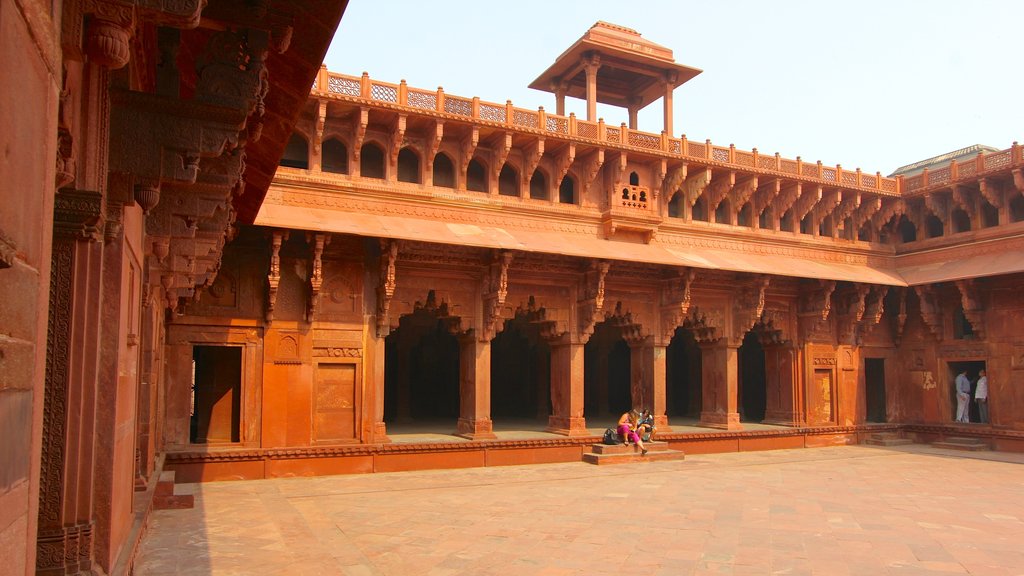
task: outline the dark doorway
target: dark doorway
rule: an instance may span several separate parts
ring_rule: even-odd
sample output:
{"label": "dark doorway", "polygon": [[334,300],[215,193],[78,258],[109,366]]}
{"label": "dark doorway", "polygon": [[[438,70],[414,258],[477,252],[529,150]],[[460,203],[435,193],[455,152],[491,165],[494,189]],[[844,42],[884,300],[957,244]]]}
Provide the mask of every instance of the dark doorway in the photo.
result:
{"label": "dark doorway", "polygon": [[493,339],[491,346],[491,418],[529,419],[546,418],[551,414],[550,393],[550,346],[539,337],[538,330],[521,317],[507,321],[504,330]]}
{"label": "dark doorway", "polygon": [[865,358],[866,414],[866,421],[871,422],[882,423],[887,422],[885,381],[884,358]]}
{"label": "dark doorway", "polygon": [[[953,362],[948,362],[948,378],[946,384],[948,388],[951,409],[949,421],[955,420],[957,411],[957,405],[955,379],[961,371],[966,370],[966,375],[970,383],[969,421],[973,423],[980,423],[980,415],[978,411],[977,404],[974,400],[980,370],[986,370],[986,361],[955,361]],[[991,386],[989,396],[991,397]]]}
{"label": "dark doorway", "polygon": [[418,421],[455,420],[459,414],[459,395],[460,355],[458,340],[447,331],[445,322],[438,318],[436,312],[426,308],[422,308],[400,318],[399,328],[386,337],[385,378],[385,419],[386,423]]}
{"label": "dark doorway", "polygon": [[666,412],[669,417],[677,417],[699,419],[702,406],[702,362],[701,351],[691,330],[678,327],[666,351]]}
{"label": "dark doorway", "polygon": [[194,444],[240,442],[241,354],[243,348],[227,346],[194,346],[193,354],[192,409],[190,423],[190,442]]}
{"label": "dark doorway", "polygon": [[764,350],[756,334],[749,331],[744,338],[743,342],[738,351],[739,372],[738,405],[741,422],[760,422],[764,420],[766,408],[766,386],[765,355]]}
{"label": "dark doorway", "polygon": [[586,418],[606,419],[618,416],[632,408],[630,384],[631,356],[629,346],[622,337],[620,328],[605,322],[597,324],[593,335],[586,345],[584,352],[585,363],[584,380],[584,406]]}

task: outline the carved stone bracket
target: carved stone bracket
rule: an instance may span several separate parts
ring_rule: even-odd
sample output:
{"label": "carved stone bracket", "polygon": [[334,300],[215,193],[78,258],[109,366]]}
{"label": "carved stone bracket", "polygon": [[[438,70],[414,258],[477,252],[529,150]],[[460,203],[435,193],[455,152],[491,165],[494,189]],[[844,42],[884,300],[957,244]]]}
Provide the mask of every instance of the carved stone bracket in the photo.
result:
{"label": "carved stone bracket", "polygon": [[732,336],[734,343],[741,343],[746,334],[761,317],[765,304],[765,293],[769,285],[771,277],[767,275],[757,275],[746,285],[741,288],[736,297],[733,308],[734,330]]}
{"label": "carved stone bracket", "polygon": [[533,175],[543,156],[545,143],[544,138],[538,138],[527,146],[524,152],[524,164],[523,181],[528,183],[532,179]]}
{"label": "carved stone bracket", "polygon": [[949,199],[937,193],[929,193],[924,196],[924,206],[926,210],[938,218],[944,224],[946,224],[949,216]]}
{"label": "carved stone bracket", "polygon": [[980,299],[977,292],[976,281],[972,279],[957,280],[955,283],[961,295],[961,303],[964,315],[970,324],[974,332],[978,338],[983,339],[985,332],[984,310]]}
{"label": "carved stone bracket", "polygon": [[894,218],[905,213],[906,209],[906,205],[902,199],[884,199],[880,208],[871,218],[872,226],[876,231],[880,231],[884,228],[889,225]]}
{"label": "carved stone bracket", "polygon": [[[977,213],[977,203],[975,198],[970,196],[970,191],[966,186],[958,184],[953,184],[951,197],[954,205],[960,207],[968,216],[972,222],[976,219]],[[998,197],[1003,196],[999,193]],[[998,208],[1000,206],[994,205]]]}
{"label": "carved stone bracket", "polygon": [[667,161],[663,158],[661,161],[655,164],[653,182],[651,188],[652,195],[654,200],[658,200],[662,189],[662,185],[667,175]]}
{"label": "carved stone bracket", "polygon": [[712,170],[709,168],[705,168],[687,176],[682,188],[687,207],[692,207],[707,188],[712,180]]}
{"label": "carved stone bracket", "polygon": [[753,325],[752,329],[758,336],[759,342],[763,345],[773,345],[782,344],[792,339],[788,336],[787,323],[787,319],[789,315],[787,310],[773,309],[765,309],[757,322]]}
{"label": "carved stone bracket", "polygon": [[280,251],[283,241],[287,239],[289,235],[289,231],[274,230],[271,234],[271,252],[270,265],[267,278],[268,282],[268,297],[266,313],[266,321],[270,323],[273,319],[273,314],[276,303],[277,295],[281,277],[280,270]]}
{"label": "carved stone bracket", "polygon": [[861,206],[862,196],[860,192],[855,191],[851,193],[844,193],[840,192],[841,200],[839,204],[833,212],[833,236],[843,222],[849,217]]}
{"label": "carved stone bracket", "polygon": [[[756,224],[759,218],[778,196],[782,189],[782,180],[778,178],[761,178],[757,189],[753,196],[752,205],[752,221]],[[777,218],[781,214],[772,214]]]}
{"label": "carved stone bracket", "polygon": [[601,320],[604,302],[605,288],[605,278],[611,265],[608,261],[597,260],[591,262],[589,268],[584,274],[581,290],[583,297],[577,303],[578,333],[580,342],[585,343],[592,335],[597,322]]}
{"label": "carved stone bracket", "polygon": [[663,304],[661,309],[662,331],[663,341],[667,343],[671,341],[677,328],[684,324],[691,305],[693,283],[696,277],[696,271],[690,267],[681,271],[677,277],[670,280],[663,290]]}
{"label": "carved stone bracket", "polygon": [[398,241],[391,239],[381,239],[380,243],[381,249],[380,274],[379,284],[377,288],[377,315],[376,324],[378,337],[383,338],[387,336],[390,330],[389,308],[396,289],[396,268],[395,263],[398,251]]}
{"label": "carved stone bracket", "polygon": [[632,345],[638,344],[646,340],[647,336],[644,332],[642,324],[634,318],[630,311],[622,311],[622,302],[617,302],[613,311],[605,313],[605,320],[611,325],[619,329],[622,337],[626,342]]}
{"label": "carved stone bracket", "polygon": [[[990,178],[981,178],[978,182],[980,191],[982,195],[990,204],[998,209],[1002,209],[1005,203],[1004,199],[1006,196],[1004,187],[997,180]],[[1014,180],[1015,184],[1019,180],[1020,168],[1014,171]]]}
{"label": "carved stone bracket", "polygon": [[389,156],[390,166],[395,167],[397,164],[399,154],[405,142],[405,135],[407,123],[407,114],[399,114],[396,118],[391,127],[391,132],[389,144]]}
{"label": "carved stone bracket", "polygon": [[799,225],[799,224],[823,197],[823,187],[811,185],[806,187],[801,187],[800,195],[795,201],[792,206],[794,227]]}
{"label": "carved stone bracket", "polygon": [[491,180],[496,181],[499,177],[502,169],[512,148],[513,136],[511,132],[497,134],[493,139],[491,147],[493,154],[491,169]]}
{"label": "carved stone bracket", "polygon": [[465,174],[468,168],[468,164],[472,161],[474,153],[479,143],[479,126],[472,126],[470,133],[465,136],[461,142],[460,174]]}
{"label": "carved stone bracket", "polygon": [[774,217],[776,223],[785,213],[791,209],[802,194],[802,183],[796,182],[781,186],[778,194],[772,202],[772,210]]}
{"label": "carved stone bracket", "polygon": [[314,318],[321,288],[323,284],[323,275],[322,256],[325,246],[329,245],[332,237],[328,234],[317,233],[307,235],[307,241],[313,245],[312,272],[310,279],[310,289],[309,308],[307,316],[308,321],[312,322]]}
{"label": "carved stone bracket", "polygon": [[481,336],[481,341],[490,341],[503,329],[504,325],[501,309],[504,305],[507,294],[508,280],[508,270],[514,256],[512,252],[505,250],[493,251],[491,261],[484,275],[482,289],[483,311],[483,328]]}
{"label": "carved stone bracket", "polygon": [[361,151],[365,137],[369,121],[369,109],[365,107],[360,107],[357,113],[353,114],[353,148],[352,153],[355,161],[358,162],[360,159]]}
{"label": "carved stone bracket", "polygon": [[880,323],[881,319],[885,312],[884,301],[891,287],[885,286],[877,285],[872,287],[871,291],[866,300],[865,311],[859,323],[856,338],[856,345],[860,345],[864,337],[876,326]]}
{"label": "carved stone bracket", "polygon": [[897,346],[900,345],[907,317],[906,306],[907,288],[903,287],[897,287],[898,308],[897,312],[893,317],[893,327],[894,341]]}
{"label": "carved stone bracket", "polygon": [[851,292],[842,295],[841,302],[844,302],[839,315],[837,324],[841,342],[854,343],[855,335],[857,325],[861,320],[866,309],[865,300],[870,289],[870,285],[866,284],[855,283]]}
{"label": "carved stone bracket", "polygon": [[842,202],[843,197],[843,193],[841,189],[829,189],[823,191],[821,197],[810,213],[812,217],[812,230],[814,234],[817,234],[823,221],[835,212]]}
{"label": "carved stone bracket", "polygon": [[584,163],[583,172],[583,180],[581,188],[584,196],[589,190],[604,163],[604,149],[599,149],[590,155]]}
{"label": "carved stone bracket", "polygon": [[728,196],[731,210],[737,213],[743,207],[758,188],[758,177],[754,176],[734,185]]}
{"label": "carved stone bracket", "polygon": [[425,158],[425,166],[433,166],[433,163],[443,138],[444,128],[444,120],[437,119],[434,124],[434,128],[427,139],[427,144]]}
{"label": "carved stone bracket", "polygon": [[701,309],[698,307],[692,307],[689,316],[684,320],[683,327],[691,331],[695,339],[699,343],[710,343],[715,342],[722,338],[725,326],[725,313],[723,309],[719,308]]}
{"label": "carved stone bracket", "polygon": [[[574,143],[568,143],[557,153],[553,184],[557,190],[559,186],[575,160],[576,148]],[[552,198],[554,201],[558,198]]]}
{"label": "carved stone bracket", "polygon": [[704,195],[707,203],[707,207],[709,215],[713,214],[722,200],[724,200],[734,187],[736,180],[736,172],[730,171],[725,177],[717,179],[709,183],[705,190]]}
{"label": "carved stone bracket", "polygon": [[941,308],[936,294],[932,285],[920,285],[913,287],[919,299],[919,306],[921,313],[922,319],[932,333],[938,340],[942,340],[942,317]]}
{"label": "carved stone bracket", "polygon": [[665,180],[663,186],[665,197],[667,201],[671,201],[678,190],[680,190],[687,177],[687,165],[684,161],[682,164],[671,171]]}
{"label": "carved stone bracket", "polygon": [[[881,197],[877,197],[862,201],[851,217],[853,238],[857,240],[857,236],[866,223],[871,220],[876,213],[881,209],[883,202]],[[871,239],[878,239],[878,229],[876,228],[870,232]]]}
{"label": "carved stone bracket", "polygon": [[524,308],[520,305],[515,312],[515,317],[524,317],[529,324],[537,327],[540,338],[550,343],[564,340],[568,336],[566,332],[558,330],[558,322],[552,319],[548,319],[546,308],[542,307],[538,308],[534,297],[530,295],[526,308]]}

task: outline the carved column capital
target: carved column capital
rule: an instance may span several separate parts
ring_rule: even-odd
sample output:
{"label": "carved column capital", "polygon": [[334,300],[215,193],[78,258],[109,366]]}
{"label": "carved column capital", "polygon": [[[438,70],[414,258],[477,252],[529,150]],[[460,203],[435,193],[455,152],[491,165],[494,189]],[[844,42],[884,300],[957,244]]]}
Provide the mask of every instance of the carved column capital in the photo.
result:
{"label": "carved column capital", "polygon": [[83,239],[97,241],[102,238],[103,228],[103,195],[98,192],[68,189],[57,191],[55,196],[54,213],[54,235],[68,239]]}

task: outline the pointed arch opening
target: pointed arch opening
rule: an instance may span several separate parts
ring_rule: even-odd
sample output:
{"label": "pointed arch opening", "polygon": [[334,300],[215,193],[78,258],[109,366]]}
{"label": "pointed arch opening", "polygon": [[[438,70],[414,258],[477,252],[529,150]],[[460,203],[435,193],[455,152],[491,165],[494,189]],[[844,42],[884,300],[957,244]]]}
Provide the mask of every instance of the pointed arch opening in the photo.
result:
{"label": "pointed arch opening", "polygon": [[508,164],[505,164],[500,171],[499,180],[499,194],[506,196],[520,196],[519,183],[519,176],[516,170]]}
{"label": "pointed arch opening", "polygon": [[559,203],[568,204],[579,204],[579,203],[576,191],[576,183],[573,178],[568,175],[563,177],[559,187]]}
{"label": "pointed arch opening", "polygon": [[688,420],[695,422],[699,421],[702,406],[702,358],[700,349],[692,330],[680,326],[675,332],[671,341],[666,349],[666,412],[671,421]]}
{"label": "pointed arch opening", "polygon": [[434,186],[440,187],[455,188],[456,184],[455,171],[454,165],[451,159],[444,153],[438,153],[434,159],[432,169],[432,182]]}
{"label": "pointed arch opening", "polygon": [[280,166],[301,169],[309,169],[309,149],[307,140],[300,133],[292,133],[286,145],[284,153],[279,163]]}
{"label": "pointed arch opening", "polygon": [[971,230],[971,220],[968,214],[963,209],[957,208],[951,212],[952,224],[952,229],[953,233],[967,232]]}
{"label": "pointed arch opening", "polygon": [[549,200],[549,194],[546,175],[538,168],[534,173],[530,180],[530,199]]}
{"label": "pointed arch opening", "polygon": [[420,165],[420,159],[418,153],[410,147],[404,147],[399,152],[397,163],[397,178],[399,182],[414,183],[420,183],[421,174]]}
{"label": "pointed arch opening", "polygon": [[491,342],[491,414],[496,426],[501,421],[505,424],[514,421],[525,423],[528,429],[542,429],[547,425],[548,417],[552,412],[550,380],[551,350],[549,344],[541,338],[539,328],[529,322],[526,313],[519,313],[515,318],[506,320],[504,328]]}
{"label": "pointed arch opening", "polygon": [[469,162],[467,167],[466,180],[466,189],[469,191],[483,192],[485,193],[489,192],[486,165],[475,158]]}
{"label": "pointed arch opening", "polygon": [[344,143],[335,138],[331,138],[323,142],[322,147],[322,154],[321,165],[322,171],[327,172],[343,174],[348,174],[348,150]]}
{"label": "pointed arch opening", "polygon": [[590,422],[605,421],[615,418],[632,408],[630,380],[631,370],[631,351],[619,328],[607,320],[597,324],[591,337],[584,349],[584,416]]}
{"label": "pointed arch opening", "polygon": [[743,342],[738,351],[738,408],[741,422],[760,422],[765,419],[767,395],[766,387],[765,351],[757,334],[750,330],[744,337]]}
{"label": "pointed arch opening", "polygon": [[370,178],[385,179],[384,150],[378,144],[371,142],[367,142],[360,148],[360,177]]}

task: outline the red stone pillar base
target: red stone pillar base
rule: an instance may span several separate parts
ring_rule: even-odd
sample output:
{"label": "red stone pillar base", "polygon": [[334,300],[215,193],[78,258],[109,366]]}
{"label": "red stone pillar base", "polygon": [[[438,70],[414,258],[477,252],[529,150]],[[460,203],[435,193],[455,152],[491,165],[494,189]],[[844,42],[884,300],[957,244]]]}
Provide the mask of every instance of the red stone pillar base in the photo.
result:
{"label": "red stone pillar base", "polygon": [[654,416],[655,425],[657,429],[657,434],[661,434],[668,433],[672,432],[672,428],[670,427],[668,418],[665,414],[660,416]]}
{"label": "red stone pillar base", "polygon": [[739,417],[738,412],[706,412],[702,411],[700,415],[700,426],[726,430],[733,431],[743,430]]}
{"label": "red stone pillar base", "polygon": [[459,418],[457,425],[457,435],[466,438],[473,440],[488,440],[497,438],[493,432],[492,421],[488,418],[479,419],[467,418]]}
{"label": "red stone pillar base", "polygon": [[553,415],[549,417],[549,422],[546,431],[552,433],[573,437],[589,436],[590,434],[586,427],[585,418],[581,417],[565,417]]}
{"label": "red stone pillar base", "polygon": [[374,422],[372,425],[370,443],[390,443],[391,441],[386,432],[386,422]]}

